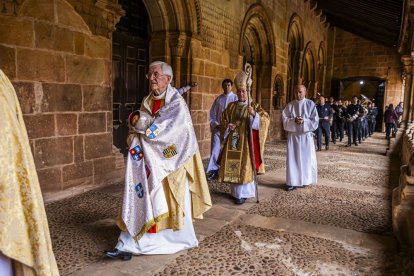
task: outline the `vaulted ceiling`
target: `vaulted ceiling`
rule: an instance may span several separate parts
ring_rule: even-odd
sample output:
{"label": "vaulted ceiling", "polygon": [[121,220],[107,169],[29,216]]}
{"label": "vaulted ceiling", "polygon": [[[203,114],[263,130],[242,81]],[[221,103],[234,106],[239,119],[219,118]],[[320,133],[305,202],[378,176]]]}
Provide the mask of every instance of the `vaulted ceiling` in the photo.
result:
{"label": "vaulted ceiling", "polygon": [[321,10],[323,14],[327,17],[327,21],[332,25],[363,37],[390,47],[398,47],[402,16],[404,0],[315,0],[310,2],[317,3],[317,10]]}

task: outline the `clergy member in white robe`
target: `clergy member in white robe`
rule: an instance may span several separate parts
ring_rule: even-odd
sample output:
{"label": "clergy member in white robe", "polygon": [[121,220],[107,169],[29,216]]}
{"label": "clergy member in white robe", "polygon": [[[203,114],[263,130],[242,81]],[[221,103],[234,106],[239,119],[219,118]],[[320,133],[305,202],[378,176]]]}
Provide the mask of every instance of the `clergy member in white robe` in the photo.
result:
{"label": "clergy member in white robe", "polygon": [[198,242],[192,222],[194,218],[202,218],[204,212],[211,208],[211,201],[196,137],[187,105],[176,89],[171,86],[172,74],[171,66],[163,62],[158,61],[151,63],[147,77],[150,83],[151,93],[143,99],[140,110],[132,113],[128,120],[130,127],[130,145],[126,168],[125,183],[121,216],[117,219],[118,225],[122,231],[115,249],[105,252],[106,256],[115,259],[130,260],[132,255],[151,254],[171,254],[179,251],[197,246]]}
{"label": "clergy member in white robe", "polygon": [[291,101],[285,108],[282,115],[284,129],[288,132],[287,149],[286,190],[291,191],[299,187],[317,183],[317,164],[314,140],[314,131],[318,128],[319,118],[314,102],[305,98],[306,94],[306,87],[302,85],[295,86],[295,100]]}
{"label": "clergy member in white robe", "polygon": [[225,79],[222,83],[223,93],[216,98],[210,110],[210,117],[211,143],[211,154],[207,168],[207,172],[208,180],[212,180],[218,177],[218,171],[220,167],[218,163],[218,158],[220,151],[221,142],[220,137],[220,120],[222,112],[224,111],[231,102],[237,101],[237,95],[232,92],[233,82],[229,79]]}

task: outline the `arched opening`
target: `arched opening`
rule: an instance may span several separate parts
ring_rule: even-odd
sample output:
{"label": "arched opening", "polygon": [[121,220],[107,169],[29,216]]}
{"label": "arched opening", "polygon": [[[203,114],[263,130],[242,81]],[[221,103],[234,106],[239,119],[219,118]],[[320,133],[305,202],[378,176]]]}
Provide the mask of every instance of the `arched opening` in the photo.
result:
{"label": "arched opening", "polygon": [[283,79],[281,75],[277,75],[275,78],[273,90],[273,99],[272,101],[274,109],[280,109],[284,107],[286,103],[284,101],[285,97],[284,92],[284,88]]}
{"label": "arched opening", "polygon": [[368,98],[370,101],[374,102],[377,107],[378,111],[376,131],[381,131],[383,126],[382,121],[383,117],[383,113],[385,101],[386,85],[386,80],[381,78],[365,76],[361,76],[357,77],[352,77],[344,79],[339,80],[339,98],[343,100],[350,100],[354,95],[359,98],[364,97]]}
{"label": "arched opening", "polygon": [[125,15],[116,26],[112,39],[112,84],[113,106],[113,144],[125,155],[128,151],[126,140],[128,133],[127,116],[134,110],[138,109],[143,97],[148,94],[147,81],[145,76],[149,59],[148,49],[150,29],[148,15],[145,7],[142,1],[126,0],[120,0],[119,3],[125,11]]}
{"label": "arched opening", "polygon": [[321,42],[319,48],[318,53],[318,57],[317,76],[317,82],[315,87],[315,91],[326,95],[325,90],[325,85],[326,65],[326,57],[324,44],[325,43]]}
{"label": "arched opening", "polygon": [[302,63],[301,78],[301,83],[307,87],[307,93],[308,97],[316,97],[317,93],[315,89],[316,80],[315,73],[315,60],[313,52],[311,47],[312,45],[313,44],[309,43],[305,50],[305,52]]}
{"label": "arched opening", "polygon": [[288,61],[287,80],[287,84],[286,103],[287,103],[294,99],[294,89],[295,85],[299,84],[300,68],[303,51],[304,44],[303,39],[303,32],[300,18],[295,13],[291,19],[289,24],[287,40],[288,44]]}
{"label": "arched opening", "polygon": [[253,82],[251,91],[253,99],[261,104],[264,109],[270,111],[272,96],[272,67],[275,62],[275,53],[273,31],[271,27],[271,22],[264,9],[261,5],[253,5],[248,11],[243,22],[241,40],[239,43],[239,51],[243,58],[243,63],[248,62],[252,65],[252,72]]}

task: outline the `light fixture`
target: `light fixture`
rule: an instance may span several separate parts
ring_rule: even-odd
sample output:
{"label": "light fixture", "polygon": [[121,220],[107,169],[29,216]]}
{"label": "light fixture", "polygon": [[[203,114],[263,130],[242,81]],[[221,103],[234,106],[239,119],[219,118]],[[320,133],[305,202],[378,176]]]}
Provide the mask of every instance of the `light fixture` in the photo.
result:
{"label": "light fixture", "polygon": [[362,79],[359,83],[361,84],[359,85],[363,85],[364,83],[364,81]]}

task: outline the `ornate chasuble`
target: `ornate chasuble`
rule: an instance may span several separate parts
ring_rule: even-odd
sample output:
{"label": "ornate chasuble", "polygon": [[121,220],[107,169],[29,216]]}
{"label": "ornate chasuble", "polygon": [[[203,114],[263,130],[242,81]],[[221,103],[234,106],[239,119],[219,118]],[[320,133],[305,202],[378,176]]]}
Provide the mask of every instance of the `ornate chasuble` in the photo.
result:
{"label": "ornate chasuble", "polygon": [[[157,113],[162,106],[164,106],[164,99],[155,99],[151,98],[151,101],[150,105],[152,105],[152,114],[153,114]],[[150,233],[157,233],[157,224],[155,224],[147,231]]]}
{"label": "ornate chasuble", "polygon": [[40,187],[23,117],[17,96],[11,82],[0,69],[0,106],[1,128],[0,155],[0,252],[12,260],[16,276],[25,275],[50,276],[60,275],[58,269],[52,249],[47,219]]}
{"label": "ornate chasuble", "polygon": [[184,211],[185,185],[187,178],[191,194],[192,212],[192,218],[202,218],[202,214],[211,207],[211,201],[190,113],[185,102],[175,89],[169,86],[166,92],[157,99],[151,94],[144,99],[139,112],[153,115],[153,119],[144,133],[133,133],[130,146],[130,150],[127,159],[127,163],[122,211],[121,216],[118,220],[118,226],[136,239],[140,239],[147,231],[152,232],[168,229],[178,230],[182,228],[184,220]]}
{"label": "ornate chasuble", "polygon": [[253,179],[254,173],[251,160],[250,152],[250,148],[253,144],[255,159],[255,165],[258,173],[264,173],[264,164],[263,160],[264,144],[266,139],[269,123],[269,115],[256,102],[251,104],[259,115],[259,130],[252,130],[253,141],[250,141],[250,135],[249,131],[250,125],[250,116],[248,113],[247,105],[241,102],[232,102],[223,113],[221,117],[221,122],[220,126],[222,139],[229,123],[237,125],[234,131],[230,132],[224,141],[221,156],[219,178],[222,181],[237,184],[243,184],[250,183]]}

